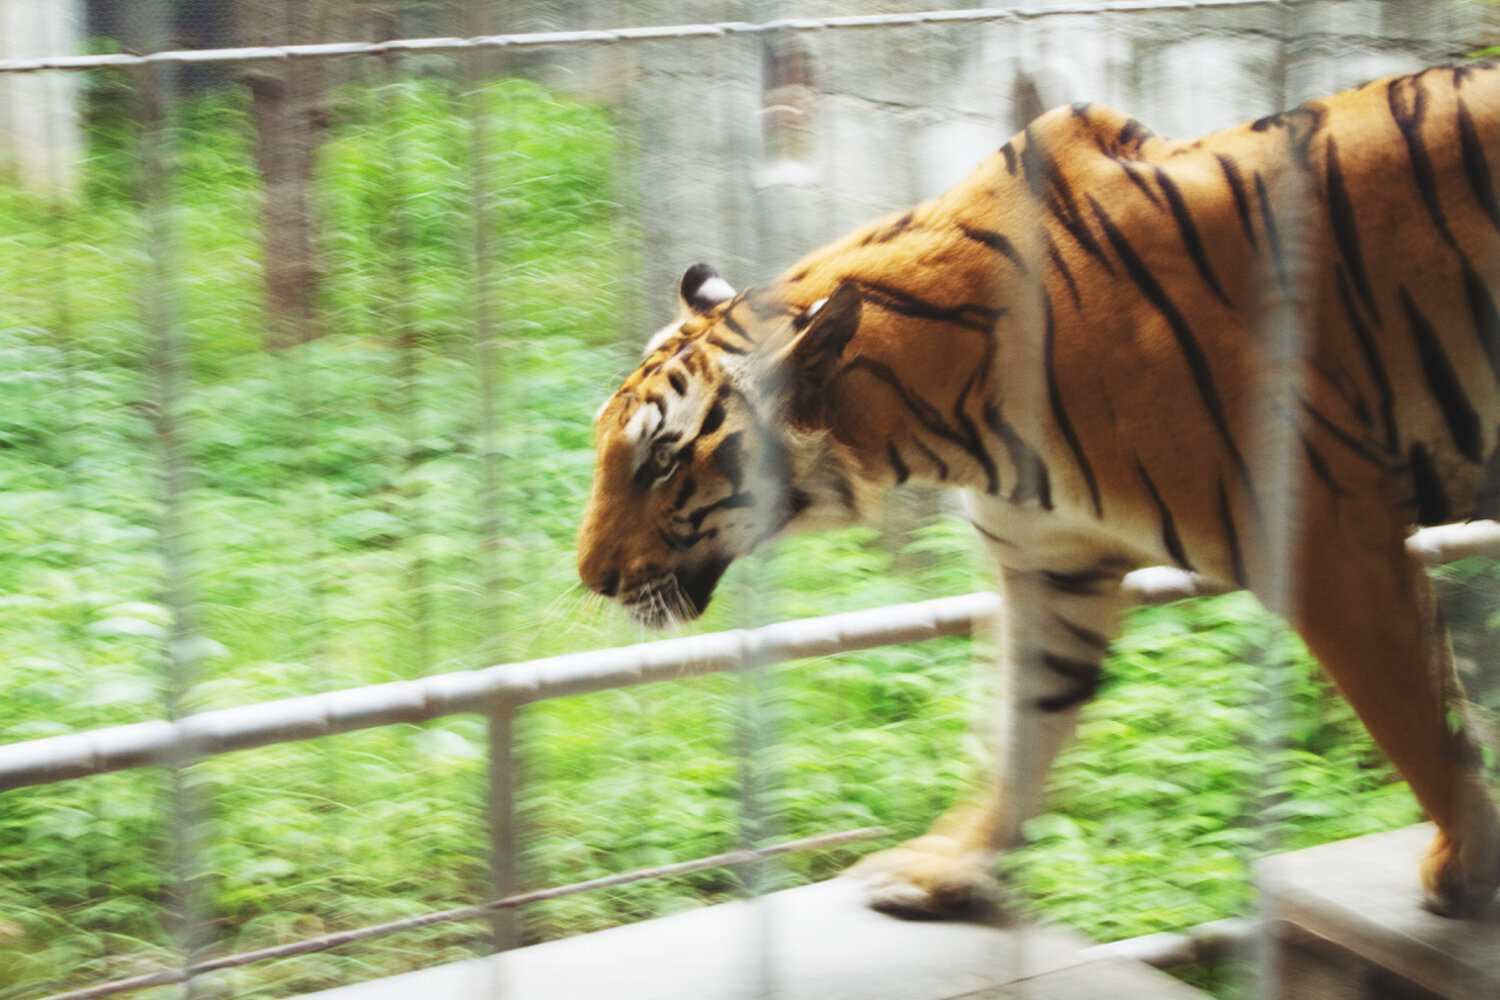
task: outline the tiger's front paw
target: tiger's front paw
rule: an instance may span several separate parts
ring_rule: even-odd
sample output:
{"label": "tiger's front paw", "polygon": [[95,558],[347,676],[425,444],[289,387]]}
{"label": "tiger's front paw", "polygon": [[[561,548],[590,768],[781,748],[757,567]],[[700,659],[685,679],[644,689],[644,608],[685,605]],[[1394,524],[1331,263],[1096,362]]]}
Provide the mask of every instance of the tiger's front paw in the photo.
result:
{"label": "tiger's front paw", "polygon": [[946,918],[972,916],[994,910],[1000,901],[1000,885],[994,874],[993,853],[964,847],[950,837],[929,834],[865,857],[844,874],[860,883],[869,905],[876,910],[908,918]]}

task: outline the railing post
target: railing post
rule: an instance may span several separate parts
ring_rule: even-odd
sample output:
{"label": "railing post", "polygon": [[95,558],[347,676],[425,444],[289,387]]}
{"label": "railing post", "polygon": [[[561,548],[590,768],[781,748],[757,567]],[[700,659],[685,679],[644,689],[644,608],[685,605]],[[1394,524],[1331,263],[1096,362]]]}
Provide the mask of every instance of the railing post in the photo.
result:
{"label": "railing post", "polygon": [[[488,899],[497,899],[516,894],[519,889],[515,811],[516,776],[513,731],[516,705],[508,698],[502,696],[493,699],[489,712],[488,820],[491,849]],[[519,916],[515,908],[494,909],[491,920],[493,953],[508,950],[519,944]]]}

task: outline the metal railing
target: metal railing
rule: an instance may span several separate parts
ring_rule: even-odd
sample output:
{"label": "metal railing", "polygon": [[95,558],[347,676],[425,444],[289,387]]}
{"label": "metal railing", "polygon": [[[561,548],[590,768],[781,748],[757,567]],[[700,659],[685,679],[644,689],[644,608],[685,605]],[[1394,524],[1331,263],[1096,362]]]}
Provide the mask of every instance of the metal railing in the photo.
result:
{"label": "metal railing", "polygon": [[370,43],[352,42],[168,51],[139,55],[122,53],[24,58],[0,60],[0,72],[68,71],[227,62],[261,62],[314,57],[440,53],[477,49],[527,49],[571,45],[719,37],[850,28],[869,28],[1011,21],[1022,22],[1061,16],[1142,13],[1252,7],[1279,7],[1285,0],[1120,0],[1042,8],[1007,7],[778,19],[759,23],[723,22],[628,28],[500,34],[467,38],[447,37],[404,39]]}
{"label": "metal railing", "polygon": [[[714,867],[740,866],[774,854],[816,849],[889,834],[883,827],[840,832],[527,892],[517,892],[512,721],[524,705],[555,698],[739,670],[974,632],[999,611],[999,599],[993,592],[972,594],[771,624],[758,628],[682,637],[219,710],[167,721],[141,723],[0,746],[0,791],[146,766],[176,765],[234,751],[317,738],[385,725],[419,723],[463,713],[484,714],[490,723],[490,827],[496,900],[186,965],[52,996],[46,1000],[79,1000],[186,981],[198,975],[270,959],[290,957],[448,921],[496,917],[496,940],[501,945],[513,943],[515,930],[505,919],[520,906],[555,897]],[[1408,543],[1430,566],[1472,556],[1500,556],[1500,526],[1491,521],[1424,529]],[[1166,567],[1129,573],[1124,585],[1131,603],[1148,606],[1223,591],[1190,574]]]}

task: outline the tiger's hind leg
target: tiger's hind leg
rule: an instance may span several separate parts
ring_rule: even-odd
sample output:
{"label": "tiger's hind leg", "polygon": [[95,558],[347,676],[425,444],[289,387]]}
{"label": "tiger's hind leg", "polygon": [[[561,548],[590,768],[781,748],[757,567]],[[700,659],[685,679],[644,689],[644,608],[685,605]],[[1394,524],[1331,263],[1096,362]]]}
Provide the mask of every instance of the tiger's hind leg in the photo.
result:
{"label": "tiger's hind leg", "polygon": [[1433,591],[1420,560],[1406,551],[1402,530],[1394,527],[1375,538],[1365,531],[1329,529],[1326,523],[1303,549],[1298,561],[1299,581],[1292,614],[1298,630],[1387,756],[1391,759],[1440,831],[1420,871],[1433,910],[1450,915],[1471,915],[1484,908],[1500,881],[1500,819],[1483,781],[1477,748],[1463,722],[1463,695]]}
{"label": "tiger's hind leg", "polygon": [[996,853],[1018,843],[1021,825],[1039,806],[1052,762],[1073,734],[1081,705],[1091,697],[1100,677],[1100,662],[1116,630],[1123,603],[1119,590],[1126,566],[1111,560],[1084,563],[1066,559],[1056,564],[1067,569],[1001,570],[1000,688],[992,730],[997,763],[987,771],[977,792],[941,816],[927,834],[863,859],[847,873],[862,882],[869,902],[876,909],[907,916],[953,916],[981,908],[994,901],[998,888],[994,873]]}

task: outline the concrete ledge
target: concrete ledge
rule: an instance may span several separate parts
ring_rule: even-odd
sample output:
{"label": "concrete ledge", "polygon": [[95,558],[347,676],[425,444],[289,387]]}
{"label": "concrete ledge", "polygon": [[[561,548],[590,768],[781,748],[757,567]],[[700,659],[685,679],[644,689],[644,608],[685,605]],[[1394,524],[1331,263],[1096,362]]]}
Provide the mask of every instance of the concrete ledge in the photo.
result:
{"label": "concrete ledge", "polygon": [[1343,981],[1343,996],[1359,998],[1410,995],[1389,982],[1392,976],[1446,1000],[1496,1000],[1500,995],[1500,902],[1494,902],[1479,920],[1456,920],[1438,916],[1425,909],[1417,869],[1434,832],[1426,823],[1390,833],[1353,839],[1268,858],[1259,865],[1266,918],[1274,923],[1282,948],[1281,975],[1291,983],[1318,979],[1317,971],[1307,966],[1338,966],[1337,974],[1322,979]]}
{"label": "concrete ledge", "polygon": [[1078,934],[1061,929],[960,922],[903,921],[867,910],[852,883],[837,879],[745,902],[722,905],[513,951],[490,959],[454,964],[315,994],[316,1000],[475,1000],[753,1000],[926,1000],[1023,998],[1027,1000],[1201,1000],[1204,995],[1147,966],[1110,958],[1088,958],[1081,953],[1092,943]]}

